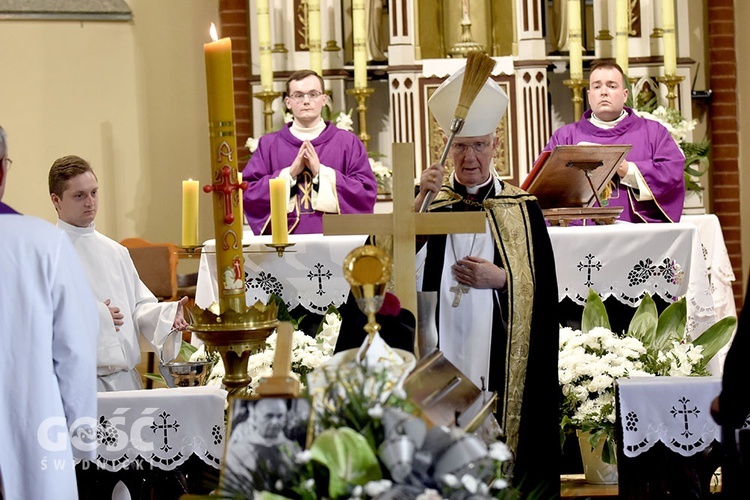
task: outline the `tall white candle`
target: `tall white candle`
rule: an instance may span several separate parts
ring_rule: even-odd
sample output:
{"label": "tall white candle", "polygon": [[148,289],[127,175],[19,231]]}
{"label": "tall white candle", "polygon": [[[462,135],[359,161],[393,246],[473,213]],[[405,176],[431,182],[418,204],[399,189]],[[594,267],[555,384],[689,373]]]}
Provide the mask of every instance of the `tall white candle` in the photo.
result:
{"label": "tall white candle", "polygon": [[308,44],[310,59],[310,68],[318,74],[322,76],[323,72],[322,66],[321,37],[321,23],[320,0],[307,0],[308,18],[307,34],[308,36]]}
{"label": "tall white candle", "polygon": [[257,0],[256,11],[258,38],[260,65],[261,86],[263,91],[273,91],[273,80],[271,34],[269,4],[269,0]]}
{"label": "tall white candle", "polygon": [[355,88],[362,88],[367,87],[367,64],[366,41],[366,28],[365,5],[365,0],[352,0],[352,27],[353,41],[354,63],[354,78]]}
{"label": "tall white candle", "polygon": [[622,69],[627,77],[629,68],[628,67],[629,60],[628,49],[628,45],[630,26],[630,0],[616,0],[615,8],[616,24],[615,22],[616,36],[615,40],[616,56],[616,62]]}
{"label": "tall white candle", "polygon": [[583,78],[582,61],[582,39],[580,9],[580,0],[568,0],[567,3],[569,52],[570,54],[570,78],[579,80]]}
{"label": "tall white candle", "polygon": [[676,51],[675,28],[674,5],[673,0],[662,0],[662,14],[663,30],[664,52],[664,69],[665,75],[676,76]]}

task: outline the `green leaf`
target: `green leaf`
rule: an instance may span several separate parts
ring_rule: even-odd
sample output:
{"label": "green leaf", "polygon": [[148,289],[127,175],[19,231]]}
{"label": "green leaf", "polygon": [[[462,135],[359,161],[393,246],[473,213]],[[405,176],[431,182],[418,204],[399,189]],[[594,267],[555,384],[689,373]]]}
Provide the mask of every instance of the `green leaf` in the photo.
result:
{"label": "green leaf", "polygon": [[693,344],[703,346],[703,355],[702,366],[705,366],[711,359],[730,339],[735,329],[737,322],[736,316],[729,316],[720,320],[701,334],[697,339],[693,340]]}
{"label": "green leaf", "polygon": [[181,343],[181,347],[179,352],[179,356],[185,361],[189,361],[191,356],[196,352],[198,348],[187,342],[183,340]]}
{"label": "green leaf", "polygon": [[147,373],[143,374],[144,377],[153,381],[167,385],[162,376],[158,374],[152,373]]}
{"label": "green leaf", "polygon": [[584,334],[596,327],[603,327],[611,330],[607,312],[605,307],[600,297],[597,292],[590,288],[585,307],[584,307],[581,326],[581,330]]}
{"label": "green leaf", "polygon": [[310,449],[313,460],[329,468],[329,495],[332,499],[347,494],[347,485],[363,485],[368,482],[381,479],[382,475],[378,461],[373,451],[368,444],[366,439],[351,428],[344,427],[335,429],[328,429],[321,433],[314,441]]}
{"label": "green leaf", "polygon": [[640,304],[631,320],[628,329],[628,335],[637,338],[647,347],[653,344],[657,332],[658,318],[658,313],[655,302],[647,292],[642,299]]}
{"label": "green leaf", "polygon": [[667,349],[672,340],[680,341],[684,338],[687,314],[686,301],[684,297],[671,304],[663,311],[659,317],[657,330],[653,345],[656,350],[662,350]]}
{"label": "green leaf", "polygon": [[255,494],[255,498],[258,500],[289,500],[289,498],[281,495],[276,494],[266,491],[262,491]]}

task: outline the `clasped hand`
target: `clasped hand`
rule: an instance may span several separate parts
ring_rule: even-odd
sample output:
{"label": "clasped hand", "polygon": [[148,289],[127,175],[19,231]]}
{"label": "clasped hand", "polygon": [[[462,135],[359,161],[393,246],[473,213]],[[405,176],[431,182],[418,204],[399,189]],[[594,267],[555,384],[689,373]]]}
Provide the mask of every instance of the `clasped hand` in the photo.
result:
{"label": "clasped hand", "polygon": [[320,170],[320,161],[313,145],[309,140],[305,140],[299,150],[290,168],[289,174],[292,178],[296,178],[305,168],[309,169],[313,177],[317,176]]}
{"label": "clasped hand", "polygon": [[459,259],[451,268],[454,278],[461,284],[469,286],[473,288],[484,289],[488,288],[501,290],[505,287],[507,279],[505,270],[495,265],[494,263],[476,256],[468,256],[463,259]]}
{"label": "clasped hand", "polygon": [[422,172],[420,179],[420,190],[414,202],[415,211],[419,211],[424,199],[428,192],[438,193],[442,185],[444,174],[444,167],[438,161]]}

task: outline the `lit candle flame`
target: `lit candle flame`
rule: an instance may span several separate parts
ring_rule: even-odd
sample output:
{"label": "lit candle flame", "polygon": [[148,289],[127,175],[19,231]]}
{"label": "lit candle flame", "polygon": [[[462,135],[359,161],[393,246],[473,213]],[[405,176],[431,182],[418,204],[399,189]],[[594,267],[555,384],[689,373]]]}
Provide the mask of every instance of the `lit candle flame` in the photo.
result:
{"label": "lit candle flame", "polygon": [[218,41],[218,36],[216,28],[214,23],[212,21],[210,29],[210,35],[212,39],[214,42]]}

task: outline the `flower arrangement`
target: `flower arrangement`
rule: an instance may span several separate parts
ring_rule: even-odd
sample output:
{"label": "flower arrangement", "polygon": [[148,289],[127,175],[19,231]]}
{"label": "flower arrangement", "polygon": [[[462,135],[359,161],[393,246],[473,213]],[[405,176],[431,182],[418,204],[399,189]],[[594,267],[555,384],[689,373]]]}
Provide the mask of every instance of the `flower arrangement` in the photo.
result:
{"label": "flower arrangement", "polygon": [[[512,457],[506,445],[499,441],[486,445],[477,438],[458,429],[435,427],[427,431],[424,422],[410,413],[413,409],[405,398],[393,373],[395,365],[347,363],[323,366],[310,375],[318,374],[317,385],[311,380],[309,397],[313,409],[314,437],[308,449],[294,454],[295,471],[282,481],[272,475],[251,485],[227,481],[236,487],[226,493],[232,498],[300,498],[313,500],[323,498],[396,498],[429,500],[447,498],[518,498],[502,472]],[[455,459],[459,454],[457,448],[471,452],[470,463]]]}
{"label": "flower arrangement", "polygon": [[644,376],[700,376],[708,374],[706,364],[730,339],[736,323],[736,317],[724,318],[713,325],[694,340],[687,338],[685,330],[687,312],[684,298],[672,303],[659,315],[653,299],[647,294],[634,314],[627,331],[620,335],[612,331],[604,304],[596,291],[590,290],[584,310],[580,331],[565,327],[560,330],[560,352],[558,360],[559,381],[563,393],[561,431],[566,432],[576,429],[591,433],[590,443],[595,449],[601,439],[606,439],[601,458],[608,463],[615,463],[614,440],[615,407],[613,382],[619,377]]}

